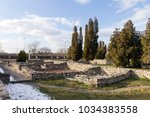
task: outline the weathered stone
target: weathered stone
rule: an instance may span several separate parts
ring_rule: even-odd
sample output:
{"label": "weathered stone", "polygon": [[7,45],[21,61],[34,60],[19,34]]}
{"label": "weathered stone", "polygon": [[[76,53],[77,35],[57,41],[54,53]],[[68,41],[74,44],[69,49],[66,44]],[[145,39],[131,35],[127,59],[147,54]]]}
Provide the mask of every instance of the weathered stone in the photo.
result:
{"label": "weathered stone", "polygon": [[[136,69],[122,68],[118,68],[111,66],[101,66],[89,64],[85,64],[71,61],[59,63],[50,61],[42,63],[35,63],[24,64],[12,63],[13,69],[16,69],[16,71],[21,73],[29,77],[34,80],[45,79],[50,79],[54,78],[63,77],[71,78],[77,81],[82,82],[88,85],[103,86],[117,82],[118,82],[125,79],[129,77],[134,77],[149,78],[150,80],[150,70]],[[21,65],[21,69],[20,67]]]}

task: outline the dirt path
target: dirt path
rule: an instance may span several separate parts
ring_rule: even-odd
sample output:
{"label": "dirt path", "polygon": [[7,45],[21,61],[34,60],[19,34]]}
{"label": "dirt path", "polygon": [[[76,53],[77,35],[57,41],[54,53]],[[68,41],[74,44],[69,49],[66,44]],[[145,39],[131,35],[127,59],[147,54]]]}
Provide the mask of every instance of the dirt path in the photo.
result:
{"label": "dirt path", "polygon": [[120,92],[133,90],[146,89],[150,89],[150,86],[138,86],[130,87],[120,88],[112,90],[96,90],[90,89],[92,90],[88,89],[84,89],[74,88],[65,87],[55,86],[42,84],[38,83],[37,85],[40,87],[47,88],[52,88],[56,89],[57,88],[71,92],[86,93],[111,93]]}

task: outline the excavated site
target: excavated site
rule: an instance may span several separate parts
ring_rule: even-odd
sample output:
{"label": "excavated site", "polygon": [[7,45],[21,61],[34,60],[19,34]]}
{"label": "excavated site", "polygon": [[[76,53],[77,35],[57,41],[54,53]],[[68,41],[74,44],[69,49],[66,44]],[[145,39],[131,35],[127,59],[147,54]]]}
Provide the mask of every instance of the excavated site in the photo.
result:
{"label": "excavated site", "polygon": [[27,80],[44,80],[58,78],[60,77],[64,77],[70,80],[73,80],[84,83],[88,85],[92,85],[97,87],[106,85],[118,82],[127,78],[132,77],[150,78],[150,72],[147,70],[134,69],[118,68],[111,66],[102,66],[94,64],[89,64],[81,63],[70,61],[49,60],[48,60],[30,60],[26,63],[20,63],[12,62],[8,65],[6,66],[25,76]]}

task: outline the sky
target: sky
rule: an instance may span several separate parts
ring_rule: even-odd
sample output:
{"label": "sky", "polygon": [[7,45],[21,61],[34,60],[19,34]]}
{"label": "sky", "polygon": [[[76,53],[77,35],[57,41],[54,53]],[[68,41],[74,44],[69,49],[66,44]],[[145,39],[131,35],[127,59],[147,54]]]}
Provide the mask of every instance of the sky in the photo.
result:
{"label": "sky", "polygon": [[29,51],[28,45],[35,42],[39,42],[39,47],[48,47],[54,52],[62,48],[68,48],[71,43],[71,37],[74,24],[79,28],[81,26],[84,32],[85,25],[88,23],[89,18],[97,17],[99,24],[99,41],[104,41],[108,46],[110,37],[113,32],[116,28],[122,28],[125,23],[129,20],[132,20],[137,31],[141,31],[145,30],[146,25],[147,21],[150,16],[149,12],[150,10],[150,0],[0,0],[0,50],[10,53],[15,53],[22,49]]}

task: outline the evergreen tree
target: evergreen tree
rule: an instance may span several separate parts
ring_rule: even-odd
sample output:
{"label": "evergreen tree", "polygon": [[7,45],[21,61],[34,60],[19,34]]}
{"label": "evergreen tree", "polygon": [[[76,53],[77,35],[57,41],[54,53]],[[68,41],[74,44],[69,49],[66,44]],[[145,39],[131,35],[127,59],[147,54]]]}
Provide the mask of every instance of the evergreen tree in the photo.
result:
{"label": "evergreen tree", "polygon": [[82,28],[81,26],[79,30],[78,45],[78,56],[79,58],[77,59],[81,59],[82,57],[83,52],[82,47],[83,41]]}
{"label": "evergreen tree", "polygon": [[150,20],[149,18],[146,28],[145,33],[142,37],[142,43],[143,49],[142,62],[145,64],[150,64]]}
{"label": "evergreen tree", "polygon": [[97,52],[98,44],[98,36],[99,38],[98,33],[99,32],[98,21],[96,17],[94,19],[94,30],[93,34],[94,32],[93,37],[92,45],[93,51],[93,58],[91,59],[94,59]]}
{"label": "evergreen tree", "polygon": [[127,64],[126,62],[126,67],[141,67],[141,60],[140,62],[142,52],[141,43],[140,36],[138,32],[136,31],[134,26],[131,20],[129,20],[125,25],[123,31],[123,33],[126,33],[123,35],[127,37],[125,38],[124,36],[125,47],[126,51],[125,49],[125,56],[127,60],[126,59]]}
{"label": "evergreen tree", "polygon": [[95,18],[93,23],[93,20],[91,18],[89,19],[88,28],[88,35],[87,33],[88,37],[88,42],[89,46],[88,44],[89,48],[88,48],[89,50],[88,53],[89,51],[88,56],[89,60],[93,60],[95,57],[97,51],[98,45],[98,41],[97,43],[98,39],[98,36],[99,38],[98,33],[99,29],[98,25],[98,21],[96,17]]}
{"label": "evergreen tree", "polygon": [[74,31],[72,35],[72,40],[71,53],[71,57],[74,61],[78,61],[80,59],[78,53],[79,53],[78,50],[78,35],[77,28],[78,27],[74,26]]}
{"label": "evergreen tree", "polygon": [[129,20],[126,24],[125,22],[124,28],[119,32],[116,30],[111,38],[111,42],[108,49],[108,57],[114,62],[116,66],[131,67],[140,67],[141,63],[140,61],[141,53],[141,44],[139,35],[135,29],[131,20]]}
{"label": "evergreen tree", "polygon": [[93,60],[95,56],[92,55],[94,55],[93,52],[93,44],[94,30],[94,24],[92,19],[90,17],[88,25],[88,36],[89,46],[88,44],[89,48],[88,47],[89,51],[89,54],[88,52],[89,60]]}
{"label": "evergreen tree", "polygon": [[23,50],[21,51],[20,51],[17,57],[17,60],[15,61],[20,62],[27,62],[25,61],[29,58],[28,57],[25,51]]}
{"label": "evergreen tree", "polygon": [[89,55],[88,57],[89,51],[89,43],[88,30],[88,25],[86,25],[85,28],[85,32],[84,45],[83,58],[88,61],[89,59]]}
{"label": "evergreen tree", "polygon": [[100,41],[99,44],[95,58],[98,59],[104,59],[107,51],[107,48],[104,42],[102,41]]}
{"label": "evergreen tree", "polygon": [[121,61],[119,57],[120,55],[119,56],[120,51],[119,53],[121,47],[119,46],[120,40],[119,35],[120,37],[120,33],[119,29],[116,28],[111,37],[109,46],[108,47],[108,53],[107,58],[113,61],[116,66],[120,66],[121,65]]}

